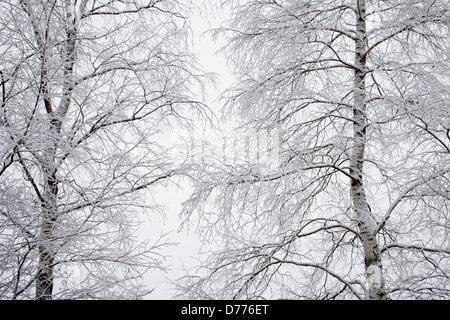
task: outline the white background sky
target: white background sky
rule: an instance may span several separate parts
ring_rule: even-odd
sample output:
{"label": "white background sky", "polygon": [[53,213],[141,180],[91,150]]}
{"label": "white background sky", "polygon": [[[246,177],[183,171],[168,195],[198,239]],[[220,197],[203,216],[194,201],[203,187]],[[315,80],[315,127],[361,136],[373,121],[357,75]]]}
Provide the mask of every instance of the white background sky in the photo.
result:
{"label": "white background sky", "polygon": [[[171,269],[165,273],[158,271],[148,274],[146,282],[150,288],[155,289],[146,299],[172,299],[174,286],[170,283],[185,274],[184,267],[188,268],[195,265],[200,244],[199,240],[194,233],[196,226],[188,230],[178,231],[181,222],[179,215],[182,208],[182,202],[186,200],[190,191],[188,185],[184,184],[179,187],[171,186],[167,189],[161,188],[155,190],[154,194],[158,202],[166,206],[166,217],[160,219],[152,217],[149,223],[148,231],[156,237],[162,232],[170,232],[170,241],[178,244],[169,248],[170,252],[160,252],[167,256],[167,262]],[[191,19],[191,26],[194,38],[194,51],[204,71],[217,73],[217,80],[216,87],[207,86],[206,101],[209,107],[220,116],[221,103],[216,100],[220,92],[232,84],[233,79],[228,70],[226,59],[218,52],[224,43],[219,40],[214,40],[211,34],[206,31],[219,26],[229,17],[229,13],[224,9],[212,12],[211,6],[214,1],[198,1],[199,8],[193,12]]]}

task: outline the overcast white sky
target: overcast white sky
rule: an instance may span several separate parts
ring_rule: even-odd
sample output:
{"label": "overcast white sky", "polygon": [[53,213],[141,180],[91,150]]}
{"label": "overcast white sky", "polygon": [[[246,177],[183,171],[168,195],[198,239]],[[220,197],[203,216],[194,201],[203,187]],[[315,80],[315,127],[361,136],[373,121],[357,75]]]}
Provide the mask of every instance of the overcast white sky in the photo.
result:
{"label": "overcast white sky", "polygon": [[[166,207],[166,219],[151,219],[149,231],[156,235],[162,232],[171,232],[170,240],[179,244],[170,248],[170,253],[164,251],[165,255],[169,255],[167,262],[171,269],[166,273],[156,271],[148,275],[147,280],[148,286],[155,289],[148,299],[171,299],[173,294],[173,286],[170,282],[184,275],[183,266],[192,267],[196,261],[197,253],[200,247],[199,241],[194,232],[195,228],[189,229],[189,236],[186,229],[180,232],[178,229],[181,221],[179,217],[183,202],[188,196],[190,191],[188,185],[180,185],[180,189],[174,186],[166,191],[162,188],[155,191],[155,195]],[[194,36],[194,50],[205,72],[213,72],[217,74],[217,81],[216,88],[208,86],[206,101],[213,111],[219,112],[221,107],[220,102],[215,100],[219,93],[232,84],[233,79],[228,70],[226,59],[218,52],[223,44],[218,40],[214,41],[208,30],[218,26],[230,16],[226,9],[213,13],[211,9],[212,1],[204,0],[206,4],[200,5],[191,18],[191,25]]]}

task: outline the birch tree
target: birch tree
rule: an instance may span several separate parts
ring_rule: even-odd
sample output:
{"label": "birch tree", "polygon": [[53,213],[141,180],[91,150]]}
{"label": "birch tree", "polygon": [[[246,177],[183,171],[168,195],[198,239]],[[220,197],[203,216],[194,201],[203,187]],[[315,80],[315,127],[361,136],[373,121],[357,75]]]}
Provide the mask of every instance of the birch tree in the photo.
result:
{"label": "birch tree", "polygon": [[152,189],[178,172],[161,140],[166,138],[171,125],[189,125],[186,110],[201,111],[201,105],[192,99],[188,90],[201,79],[187,47],[188,21],[182,14],[183,7],[176,1],[148,0],[105,1],[91,0],[9,0],[0,2],[0,92],[1,100],[0,121],[1,143],[0,184],[0,270],[0,297],[6,299],[129,299],[140,298],[150,292],[143,283],[143,277],[151,268],[162,268],[167,239],[159,235],[138,234],[139,222],[146,219],[144,214],[155,214],[159,209],[152,197]]}
{"label": "birch tree", "polygon": [[198,218],[200,231],[206,242],[213,241],[220,249],[212,250],[199,269],[184,278],[179,291],[181,297],[249,299],[272,298],[309,299],[449,299],[449,242],[450,114],[449,97],[450,15],[447,1],[431,0],[385,1],[355,0],[324,1],[306,0],[249,0],[245,1],[225,1],[233,10],[232,20],[217,33],[229,37],[225,49],[236,70],[237,85],[226,92],[226,117],[241,119],[241,128],[280,131],[280,159],[275,170],[262,170],[258,163],[243,161],[218,167],[199,166],[195,180],[195,190],[184,211],[187,220]]}

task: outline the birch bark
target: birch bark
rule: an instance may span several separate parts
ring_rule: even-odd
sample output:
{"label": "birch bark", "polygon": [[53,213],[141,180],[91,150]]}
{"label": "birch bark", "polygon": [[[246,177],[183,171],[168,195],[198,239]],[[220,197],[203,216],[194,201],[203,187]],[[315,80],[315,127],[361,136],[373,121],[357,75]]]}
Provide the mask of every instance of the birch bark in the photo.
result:
{"label": "birch bark", "polygon": [[363,171],[366,140],[367,133],[366,132],[367,123],[365,87],[366,65],[365,53],[367,49],[366,10],[365,0],[357,0],[356,23],[355,60],[354,87],[353,126],[353,135],[354,145],[350,163],[352,177],[351,182],[351,195],[354,211],[358,225],[360,236],[364,250],[364,256],[369,295],[369,299],[380,300],[386,299],[380,251],[374,231],[376,228],[376,223],[372,217],[370,207],[367,200],[364,185]]}

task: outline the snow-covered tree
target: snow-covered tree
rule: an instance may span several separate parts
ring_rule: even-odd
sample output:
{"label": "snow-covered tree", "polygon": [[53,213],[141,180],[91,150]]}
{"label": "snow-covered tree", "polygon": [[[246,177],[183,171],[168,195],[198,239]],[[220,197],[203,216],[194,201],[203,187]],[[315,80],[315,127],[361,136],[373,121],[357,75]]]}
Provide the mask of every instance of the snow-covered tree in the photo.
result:
{"label": "snow-covered tree", "polygon": [[201,79],[187,47],[188,28],[181,1],[162,0],[6,0],[0,3],[0,133],[2,142],[0,146],[0,297],[6,299],[140,298],[149,292],[141,281],[148,270],[162,267],[166,239],[157,235],[140,235],[136,233],[144,214],[152,214],[158,209],[152,198],[151,189],[176,173],[178,169],[167,155],[164,142],[167,138],[168,125],[189,124],[186,114],[188,107],[198,112],[202,107],[191,98],[189,89]]}
{"label": "snow-covered tree", "polygon": [[241,119],[241,129],[280,131],[280,155],[276,170],[263,170],[253,162],[228,163],[223,166],[198,167],[194,193],[185,208],[186,219],[199,219],[204,240],[213,239],[221,250],[211,253],[194,275],[186,276],[179,292],[191,298],[223,298],[246,299],[269,298],[343,299],[450,298],[449,206],[450,202],[450,13],[447,0],[255,0],[229,1],[233,16],[227,27],[219,29],[217,34],[229,36],[225,49],[236,70],[237,85],[226,92],[227,98],[226,116]]}

